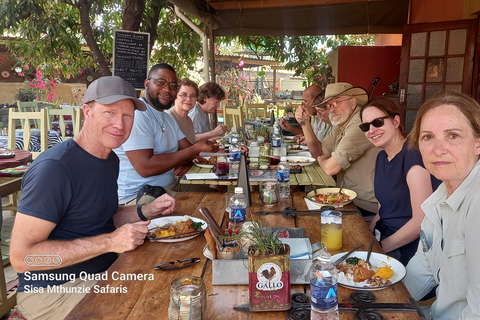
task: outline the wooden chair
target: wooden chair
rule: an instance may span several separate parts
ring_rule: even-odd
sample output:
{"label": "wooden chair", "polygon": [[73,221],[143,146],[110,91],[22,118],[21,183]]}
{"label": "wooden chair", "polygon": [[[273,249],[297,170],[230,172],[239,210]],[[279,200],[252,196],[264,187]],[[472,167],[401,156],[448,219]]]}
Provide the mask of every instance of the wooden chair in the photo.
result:
{"label": "wooden chair", "polygon": [[71,136],[67,136],[67,126],[65,122],[65,116],[69,116],[71,117],[72,125],[73,129],[75,125],[75,111],[72,107],[68,109],[47,109],[48,111],[48,119],[49,121],[48,128],[52,128],[51,123],[53,116],[58,116],[59,127],[60,131],[60,136],[61,136],[63,141],[64,141],[73,137]]}
{"label": "wooden chair", "polygon": [[247,117],[251,119],[258,117],[262,117],[267,118],[268,116],[268,112],[267,104],[265,103],[258,103],[254,104],[247,104],[245,105]]}
{"label": "wooden chair", "polygon": [[[16,297],[17,293],[15,289],[12,293],[8,294],[7,290],[7,286],[5,277],[3,263],[0,263],[0,317],[2,317],[8,313],[15,307],[16,303]],[[0,250],[0,258],[1,256],[1,248]]]}
{"label": "wooden chair", "polygon": [[[48,150],[48,117],[47,110],[43,109],[37,112],[18,112],[12,109],[9,110],[8,131],[8,149],[15,149],[15,140],[16,136],[15,129],[15,124],[16,120],[22,120],[27,121],[28,124],[30,120],[36,120],[39,122],[40,136],[40,152],[31,152],[33,160],[42,152]],[[29,148],[32,136],[31,130],[30,126],[25,126],[23,130],[23,149],[29,151]]]}
{"label": "wooden chair", "polygon": [[[0,177],[0,197],[4,197],[9,196],[9,204],[3,205],[1,210],[5,211],[7,210],[12,211],[12,215],[16,215],[18,202],[20,195],[21,185],[23,177]],[[0,303],[1,301],[1,293],[0,295]],[[0,281],[1,283],[1,278]],[[0,308],[1,310],[1,305]]]}
{"label": "wooden chair", "polygon": [[244,117],[243,108],[240,106],[236,107],[224,107],[223,113],[224,117],[224,123],[227,127],[230,131],[232,127],[234,127],[238,130],[239,127],[244,127]]}
{"label": "wooden chair", "polygon": [[[17,100],[17,107],[19,112],[38,112],[39,110],[38,106],[38,102],[37,100],[28,102],[22,102]],[[35,128],[39,128],[39,122],[35,120],[33,120],[30,124],[31,127],[33,122],[34,129]],[[24,120],[21,120],[21,127],[24,128]]]}
{"label": "wooden chair", "polygon": [[84,116],[83,109],[84,108],[76,108],[75,111],[75,119],[73,125],[74,132],[74,136],[76,136],[80,131],[83,125]]}

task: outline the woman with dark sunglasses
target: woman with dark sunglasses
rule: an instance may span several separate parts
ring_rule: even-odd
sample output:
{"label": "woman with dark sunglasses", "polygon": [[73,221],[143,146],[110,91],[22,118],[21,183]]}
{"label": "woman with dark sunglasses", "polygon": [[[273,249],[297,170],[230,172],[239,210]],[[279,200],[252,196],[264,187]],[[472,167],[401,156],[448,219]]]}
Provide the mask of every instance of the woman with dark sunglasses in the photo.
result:
{"label": "woman with dark sunglasses", "polygon": [[360,115],[362,122],[360,128],[375,146],[383,149],[378,155],[376,161],[374,184],[375,195],[379,204],[379,211],[371,221],[370,228],[375,234],[386,253],[406,265],[413,256],[417,249],[420,231],[420,227],[424,214],[420,206],[440,183],[438,180],[433,181],[431,176],[425,168],[419,150],[408,150],[407,141],[403,134],[404,128],[397,107],[390,99],[381,97],[373,99],[361,108]]}

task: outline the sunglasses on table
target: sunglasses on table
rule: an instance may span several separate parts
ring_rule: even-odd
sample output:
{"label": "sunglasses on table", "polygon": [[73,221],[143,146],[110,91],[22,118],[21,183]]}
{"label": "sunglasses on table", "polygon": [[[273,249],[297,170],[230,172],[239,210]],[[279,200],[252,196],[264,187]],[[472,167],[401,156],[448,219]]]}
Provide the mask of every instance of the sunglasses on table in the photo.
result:
{"label": "sunglasses on table", "polygon": [[178,260],[162,263],[155,266],[154,267],[155,270],[161,270],[166,271],[175,270],[187,267],[199,262],[200,262],[200,258],[186,258],[188,259]]}
{"label": "sunglasses on table", "polygon": [[377,128],[382,127],[384,124],[384,119],[390,118],[389,116],[385,116],[383,117],[377,118],[372,121],[367,123],[363,123],[359,125],[360,129],[364,132],[368,132],[370,128],[370,125],[372,125]]}

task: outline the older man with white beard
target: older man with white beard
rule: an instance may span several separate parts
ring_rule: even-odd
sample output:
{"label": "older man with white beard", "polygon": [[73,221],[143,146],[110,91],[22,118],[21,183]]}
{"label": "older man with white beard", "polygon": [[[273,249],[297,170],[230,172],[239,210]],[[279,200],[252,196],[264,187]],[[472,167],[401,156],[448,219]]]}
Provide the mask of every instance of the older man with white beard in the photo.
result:
{"label": "older man with white beard", "polygon": [[302,127],[309,150],[318,161],[325,173],[332,176],[337,175],[337,185],[353,190],[358,194],[354,202],[364,216],[374,215],[378,208],[378,204],[374,194],[374,174],[376,157],[380,150],[368,141],[359,127],[361,123],[359,112],[360,107],[368,101],[368,94],[363,88],[355,87],[348,83],[334,83],[327,86],[324,99],[320,106],[330,111],[329,118],[333,127],[331,131],[322,142],[317,139],[308,120],[310,116],[301,106],[296,112],[297,121],[301,122],[302,118],[306,120]]}

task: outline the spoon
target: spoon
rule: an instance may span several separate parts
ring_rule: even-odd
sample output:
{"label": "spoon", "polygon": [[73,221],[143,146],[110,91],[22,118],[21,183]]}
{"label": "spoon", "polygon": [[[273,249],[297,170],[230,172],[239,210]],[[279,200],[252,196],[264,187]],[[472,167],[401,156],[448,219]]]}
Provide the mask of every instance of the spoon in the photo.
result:
{"label": "spoon", "polygon": [[341,194],[342,194],[342,192],[344,184],[344,179],[341,183],[340,188],[338,193]]}
{"label": "spoon", "polygon": [[369,266],[370,268],[371,266],[371,265],[369,261],[371,255],[372,249],[374,243],[374,239],[371,239],[370,242],[367,255],[366,262]]}

